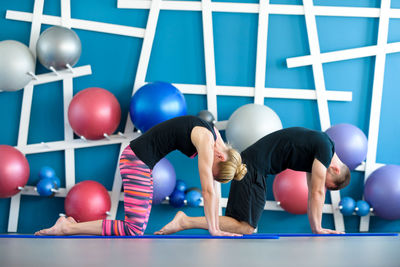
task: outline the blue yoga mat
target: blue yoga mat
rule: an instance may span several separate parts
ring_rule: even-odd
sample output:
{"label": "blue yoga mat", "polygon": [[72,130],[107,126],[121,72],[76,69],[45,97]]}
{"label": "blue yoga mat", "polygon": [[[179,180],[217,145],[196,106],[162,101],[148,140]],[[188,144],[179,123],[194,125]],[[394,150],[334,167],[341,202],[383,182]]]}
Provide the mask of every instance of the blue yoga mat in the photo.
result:
{"label": "blue yoga mat", "polygon": [[65,236],[43,236],[10,234],[10,235],[4,234],[6,235],[0,235],[0,238],[39,238],[62,239],[279,239],[279,236],[275,235],[258,235],[258,234],[238,236],[222,236],[200,235],[154,235],[132,236],[95,236],[87,235]]}
{"label": "blue yoga mat", "polygon": [[310,234],[294,233],[292,234],[257,234],[238,236],[222,236],[200,235],[154,235],[132,236],[97,236],[87,235],[65,236],[37,236],[33,235],[13,234],[8,234],[0,235],[0,238],[38,238],[63,239],[278,239],[281,237],[355,237],[353,236],[362,237],[391,236],[399,236],[399,233],[357,233],[335,234]]}
{"label": "blue yoga mat", "polygon": [[306,234],[297,233],[293,234],[276,234],[277,236],[282,237],[332,237],[355,236],[359,237],[359,236],[363,237],[380,236],[399,236],[399,234],[397,233],[355,233],[335,234]]}

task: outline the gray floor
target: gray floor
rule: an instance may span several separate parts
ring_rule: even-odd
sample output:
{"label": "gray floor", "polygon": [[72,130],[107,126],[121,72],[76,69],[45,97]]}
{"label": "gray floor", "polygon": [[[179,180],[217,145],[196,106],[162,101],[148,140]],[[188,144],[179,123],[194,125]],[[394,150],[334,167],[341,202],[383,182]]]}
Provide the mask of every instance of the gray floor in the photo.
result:
{"label": "gray floor", "polygon": [[263,240],[241,239],[230,240],[212,239],[32,239],[0,238],[0,267],[21,266],[67,266],[71,267],[84,266],[161,266],[165,267],[198,266],[314,266],[377,266],[381,267],[400,266],[400,237],[283,237],[278,240]]}

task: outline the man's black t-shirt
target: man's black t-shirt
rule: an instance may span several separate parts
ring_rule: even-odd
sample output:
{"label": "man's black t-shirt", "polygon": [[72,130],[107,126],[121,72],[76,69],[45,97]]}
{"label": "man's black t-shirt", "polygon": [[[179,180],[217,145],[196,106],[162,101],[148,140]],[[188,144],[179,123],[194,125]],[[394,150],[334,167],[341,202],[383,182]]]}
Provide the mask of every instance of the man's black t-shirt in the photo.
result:
{"label": "man's black t-shirt", "polygon": [[288,168],[297,171],[311,172],[312,166],[314,159],[318,159],[324,166],[328,168],[334,153],[334,143],[325,132],[312,130],[300,127],[292,127],[276,131],[262,138],[242,152],[242,158],[246,160],[246,164],[251,164],[254,168],[267,174],[276,174]]}
{"label": "man's black t-shirt", "polygon": [[328,168],[334,153],[334,144],[326,134],[322,132],[299,127],[294,127],[276,131],[262,138],[241,153],[243,163],[247,165],[248,172],[241,181],[232,180],[225,215],[247,223],[256,228],[264,208],[266,197],[266,177],[270,174],[276,174],[288,168],[293,170],[300,171],[311,172],[314,159],[318,159],[324,166]]}

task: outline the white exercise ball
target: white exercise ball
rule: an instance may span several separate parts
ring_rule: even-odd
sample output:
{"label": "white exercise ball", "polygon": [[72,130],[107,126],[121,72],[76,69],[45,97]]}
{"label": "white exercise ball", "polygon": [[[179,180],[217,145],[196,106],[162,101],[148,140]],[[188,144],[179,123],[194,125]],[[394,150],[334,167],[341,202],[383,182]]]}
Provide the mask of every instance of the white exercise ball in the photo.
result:
{"label": "white exercise ball", "polygon": [[17,41],[11,40],[0,41],[0,90],[7,91],[16,91],[21,89],[25,87],[33,78],[27,73],[29,72],[35,73],[35,59],[32,53],[28,47],[24,44]]}
{"label": "white exercise ball", "polygon": [[227,124],[226,133],[226,138],[231,145],[240,152],[244,150],[258,140],[266,135],[278,130],[282,129],[282,124],[278,115],[270,108],[264,105],[254,104],[247,104],[237,109],[230,117]]}

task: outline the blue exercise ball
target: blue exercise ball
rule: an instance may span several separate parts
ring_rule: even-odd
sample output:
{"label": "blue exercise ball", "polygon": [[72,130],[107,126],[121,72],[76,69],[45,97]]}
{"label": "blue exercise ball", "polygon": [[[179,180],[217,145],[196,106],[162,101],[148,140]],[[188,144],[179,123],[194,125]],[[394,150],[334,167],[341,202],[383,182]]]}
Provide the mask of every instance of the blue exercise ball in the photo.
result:
{"label": "blue exercise ball", "polygon": [[50,196],[54,195],[53,189],[56,189],[57,187],[56,181],[52,178],[44,178],[39,181],[36,187],[37,191],[40,196]]}
{"label": "blue exercise ball", "polygon": [[179,180],[176,180],[175,190],[176,190],[180,191],[185,192],[187,188],[186,184],[183,180],[177,179]]}
{"label": "blue exercise ball", "polygon": [[55,176],[56,174],[55,175],[55,170],[52,168],[48,166],[45,166],[41,168],[39,172],[39,177],[40,179],[51,178]]}
{"label": "blue exercise ball", "polygon": [[49,178],[53,180],[56,185],[55,189],[59,189],[60,187],[60,183],[61,185],[60,180],[57,176],[52,176],[54,177]]}
{"label": "blue exercise ball", "polygon": [[360,200],[356,202],[356,206],[355,210],[357,215],[360,216],[364,216],[368,215],[370,211],[370,207],[369,203],[363,200]]}
{"label": "blue exercise ball", "polygon": [[185,195],[184,191],[174,190],[170,196],[169,197],[169,201],[170,205],[171,205],[176,208],[179,208],[184,206]]}
{"label": "blue exercise ball", "polygon": [[354,199],[350,197],[343,197],[339,203],[339,207],[340,211],[344,216],[348,216],[352,215],[355,209],[356,205],[356,203]]}
{"label": "blue exercise ball", "polygon": [[187,202],[188,205],[192,207],[197,207],[201,204],[202,200],[202,195],[199,190],[191,190],[186,193],[185,198]]}
{"label": "blue exercise ball", "polygon": [[133,96],[130,103],[130,116],[132,121],[136,128],[145,133],[146,131],[157,124],[175,117],[182,116],[187,114],[187,108],[185,99],[182,93],[175,87],[172,84],[164,82],[152,82],[154,83],[149,83],[141,87]]}

